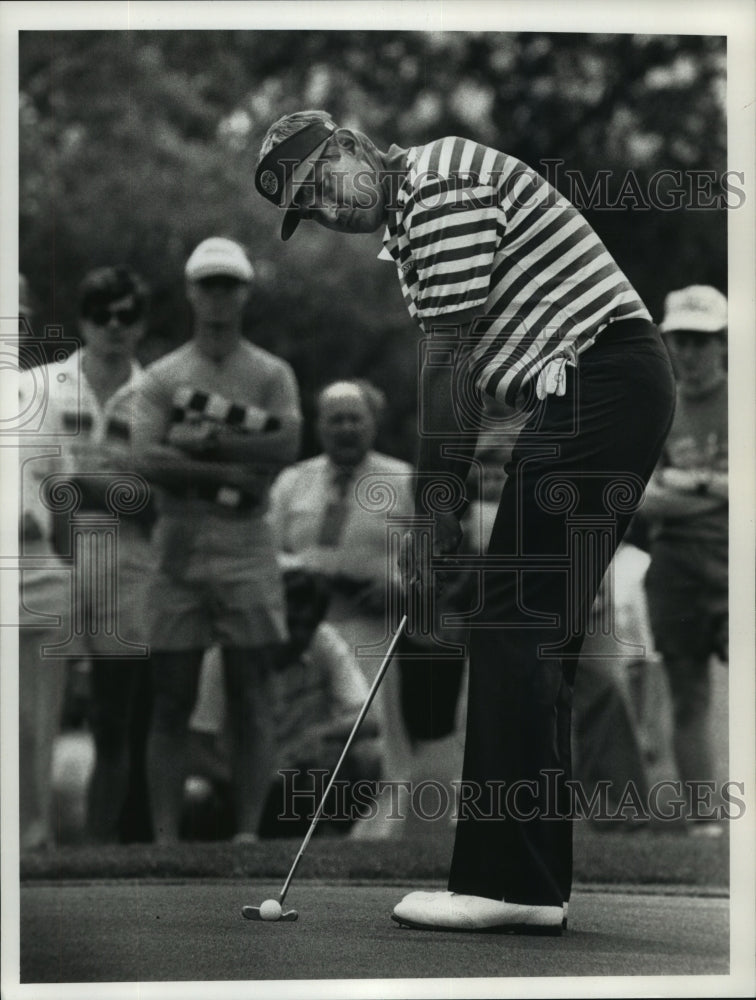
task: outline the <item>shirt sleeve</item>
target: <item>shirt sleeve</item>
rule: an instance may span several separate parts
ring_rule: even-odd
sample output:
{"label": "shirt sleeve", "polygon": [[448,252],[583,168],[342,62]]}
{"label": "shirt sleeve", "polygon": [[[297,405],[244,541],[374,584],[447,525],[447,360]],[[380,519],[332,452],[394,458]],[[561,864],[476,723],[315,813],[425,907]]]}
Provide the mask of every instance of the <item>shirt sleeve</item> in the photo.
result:
{"label": "shirt sleeve", "polygon": [[139,389],[141,376],[137,376],[119,389],[111,400],[105,425],[102,443],[103,457],[113,462],[113,469],[120,471],[134,471],[136,464],[133,434],[134,421],[141,412]]}
{"label": "shirt sleeve", "polygon": [[499,194],[495,187],[484,184],[466,186],[439,180],[426,180],[414,193],[412,206],[405,219],[417,284],[415,303],[418,315],[422,320],[469,309],[484,303],[488,296],[495,252],[504,230],[504,215],[499,203]]}
{"label": "shirt sleeve", "polygon": [[271,528],[276,549],[281,553],[286,552],[286,527],[290,494],[295,471],[290,468],[282,471],[275,479],[270,489],[268,509],[265,517]]}
{"label": "shirt sleeve", "polygon": [[131,412],[131,432],[134,449],[138,450],[146,446],[161,442],[165,439],[170,426],[172,410],[172,398],[169,390],[155,372],[148,368],[142,374],[133,390]]}
{"label": "shirt sleeve", "polygon": [[301,411],[298,385],[292,368],[285,361],[280,361],[272,373],[267,387],[265,407],[270,413],[279,416],[289,416],[301,420]]}
{"label": "shirt sleeve", "polygon": [[33,435],[22,439],[19,451],[20,503],[19,513],[22,518],[27,515],[32,517],[45,538],[49,540],[52,533],[52,513],[42,500],[42,484],[47,476],[65,471],[60,452],[61,443],[65,443],[59,432],[59,414],[47,390],[46,377],[47,373],[42,367],[21,372],[18,385],[19,397],[19,412],[47,443],[39,444]]}
{"label": "shirt sleeve", "polygon": [[19,412],[24,430],[34,430],[37,435],[45,437],[49,436],[62,437],[61,415],[54,387],[49,384],[52,377],[50,367],[45,366],[20,371],[18,384],[19,402]]}

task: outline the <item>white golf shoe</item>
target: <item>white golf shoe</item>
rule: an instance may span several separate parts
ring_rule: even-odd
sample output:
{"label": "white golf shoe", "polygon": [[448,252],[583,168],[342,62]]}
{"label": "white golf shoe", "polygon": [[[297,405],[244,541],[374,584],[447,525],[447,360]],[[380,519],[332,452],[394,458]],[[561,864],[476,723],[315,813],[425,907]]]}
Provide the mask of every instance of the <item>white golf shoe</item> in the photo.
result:
{"label": "white golf shoe", "polygon": [[432,892],[416,891],[405,896],[392,912],[392,920],[405,927],[429,930],[560,935],[562,931],[563,913],[562,906],[550,906],[515,904],[482,897],[443,891]]}

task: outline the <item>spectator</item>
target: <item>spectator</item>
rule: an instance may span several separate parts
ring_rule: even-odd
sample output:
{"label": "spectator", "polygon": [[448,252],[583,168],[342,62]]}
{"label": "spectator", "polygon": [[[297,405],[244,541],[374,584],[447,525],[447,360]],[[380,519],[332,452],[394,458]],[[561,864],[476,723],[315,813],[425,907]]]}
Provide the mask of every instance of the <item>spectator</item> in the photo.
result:
{"label": "spectator", "polygon": [[[666,782],[675,774],[674,756],[672,748],[672,715],[669,688],[661,657],[656,649],[650,624],[645,583],[649,562],[646,523],[640,515],[635,517],[614,559],[613,590],[614,618],[618,637],[637,646],[637,652],[628,658],[627,651],[619,650],[620,655],[614,662],[615,670],[621,670],[634,717],[637,722],[637,736],[645,766],[648,782],[652,787],[662,781]],[[674,788],[667,784],[654,791],[661,809],[665,809],[665,802],[676,797]]]}
{"label": "spectator", "polygon": [[[19,799],[20,847],[22,851],[49,847],[55,840],[52,818],[52,790],[51,773],[54,741],[59,727],[66,680],[66,658],[44,655],[43,648],[59,642],[69,623],[70,589],[65,566],[54,551],[52,514],[39,497],[41,482],[59,468],[49,452],[38,440],[31,448],[24,447],[20,453],[21,492],[19,518],[20,589],[19,612]],[[20,375],[19,414],[33,413],[43,401],[36,396],[44,388],[44,381],[27,372]],[[19,290],[19,337],[30,336],[32,318],[26,281],[20,275]],[[24,566],[27,558],[32,566]]]}
{"label": "spectator", "polygon": [[[331,595],[325,579],[308,571],[291,569],[284,573],[289,640],[282,648],[272,681],[270,709],[274,718],[278,751],[278,770],[272,775],[259,830],[262,837],[293,836],[305,833],[329,778],[320,776],[336,764],[369,690],[350,650],[335,627],[323,621]],[[185,830],[199,839],[216,839],[228,824],[230,775],[227,731],[214,706],[218,695],[205,693],[204,709],[201,692],[191,722],[189,770],[185,791]],[[345,790],[331,796],[317,830],[330,826],[342,832],[351,828],[353,817],[351,787],[355,781],[373,781],[379,777],[380,761],[376,721],[368,714],[339,773],[339,783],[346,782]],[[217,649],[212,648],[205,659],[205,684],[215,684]],[[307,772],[321,772],[316,778]],[[296,772],[284,777],[282,771]]]}
{"label": "spectator", "polygon": [[[307,771],[333,771],[368,693],[368,685],[355,663],[353,654],[335,627],[323,620],[328,610],[329,590],[324,580],[306,571],[290,570],[285,574],[289,641],[283,649],[280,665],[275,678],[275,717],[280,749],[280,770],[289,769],[297,774],[276,779],[269,793],[261,829],[264,836],[292,836],[305,832],[317,807],[329,776],[316,783]],[[339,782],[348,783],[345,791],[333,794],[324,807],[325,828],[329,823],[343,830],[350,829],[354,813],[350,787],[357,780],[372,781],[379,777],[380,761],[377,739],[378,727],[373,717],[367,715],[339,773]],[[310,799],[307,793],[315,786],[316,791]]]}
{"label": "spectator", "polygon": [[[629,615],[621,616],[617,592],[626,559],[632,558],[633,550],[623,542],[619,545],[593,605],[576,675],[573,697],[573,747],[575,774],[589,801],[601,782],[607,783],[605,802],[601,802],[597,814],[591,817],[601,830],[634,829],[649,819],[647,812],[649,779],[641,743],[641,732],[631,691],[634,670],[652,670],[643,633],[630,628]],[[622,801],[625,794],[634,790],[635,802]]]}
{"label": "spectator", "polygon": [[154,539],[158,568],[150,590],[149,627],[154,666],[154,715],[148,747],[148,776],[156,840],[167,844],[179,838],[189,719],[194,705],[204,651],[217,641],[222,648],[228,700],[238,840],[255,840],[269,776],[275,762],[275,736],[270,709],[270,675],[286,633],[283,588],[270,529],[263,515],[273,472],[297,456],[301,422],[297,386],[289,364],[248,342],[242,334],[242,314],[250,292],[253,269],[241,245],[217,236],[198,244],[185,267],[187,294],[195,316],[192,340],[149,366],[140,387],[136,436],[141,469],[159,489],[159,518]]}
{"label": "spectator", "polygon": [[[134,488],[134,482],[121,476],[131,468],[130,438],[133,391],[141,370],[134,353],[144,330],[146,290],[140,278],[121,268],[103,267],[87,273],[80,288],[79,309],[82,346],[62,362],[54,361],[29,375],[29,386],[43,378],[48,388],[42,433],[53,437],[62,452],[57,471],[66,475],[80,500],[72,520],[58,520],[58,548],[73,559],[73,632],[67,641],[58,644],[58,656],[87,656],[90,660],[90,722],[95,748],[95,763],[87,794],[87,835],[94,842],[115,842],[131,776],[133,711],[149,667],[144,642],[144,581],[150,565],[148,490],[127,517],[130,501],[121,510],[114,487]],[[79,526],[84,535],[71,546],[69,530]],[[116,518],[118,525],[117,545],[112,548],[116,563],[109,558]]]}
{"label": "spectator", "polygon": [[[332,593],[327,621],[336,626],[355,658],[367,682],[371,684],[379,665],[387,627],[387,603],[399,580],[395,565],[389,557],[386,513],[371,508],[359,491],[369,484],[384,484],[395,497],[391,515],[412,513],[412,469],[407,463],[373,451],[382,403],[381,394],[367,383],[339,380],[322,389],[317,401],[317,427],[323,453],[282,471],[271,491],[270,518],[285,566],[304,568],[327,577]],[[398,780],[411,779],[410,747],[401,712],[397,671],[388,671],[376,697],[375,708],[380,723],[385,776]],[[360,827],[358,836],[386,836],[399,832],[399,823],[387,824],[383,809],[379,820]],[[372,655],[364,651],[373,646]]]}
{"label": "spectator", "polygon": [[[691,286],[668,294],[661,328],[668,342],[678,382],[676,415],[658,467],[648,487],[642,514],[650,520],[650,564],[646,579],[651,627],[669,679],[674,714],[674,752],[681,781],[714,781],[715,771],[711,738],[711,657],[728,661],[728,490],[727,299],[711,286]],[[689,803],[693,832],[718,833],[722,827],[705,822],[706,817]]]}

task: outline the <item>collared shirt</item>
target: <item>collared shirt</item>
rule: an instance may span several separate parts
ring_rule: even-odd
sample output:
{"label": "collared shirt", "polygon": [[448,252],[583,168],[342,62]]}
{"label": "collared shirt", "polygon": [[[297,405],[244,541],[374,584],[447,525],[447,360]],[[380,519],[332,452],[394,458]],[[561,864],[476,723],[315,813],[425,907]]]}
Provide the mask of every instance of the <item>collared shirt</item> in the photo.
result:
{"label": "collared shirt", "polygon": [[19,381],[19,395],[23,412],[39,413],[37,431],[29,442],[31,449],[22,451],[22,491],[24,510],[31,512],[48,538],[51,530],[51,512],[42,502],[40,491],[43,480],[53,473],[64,474],[73,478],[82,471],[82,455],[98,445],[102,448],[103,472],[107,472],[108,448],[129,446],[133,414],[133,392],[143,371],[137,361],[132,361],[128,380],[102,405],[83,370],[86,347],[72,352],[63,362],[55,362],[22,372]]}
{"label": "collared shirt", "polygon": [[448,137],[408,150],[407,173],[398,191],[396,210],[391,213],[380,258],[395,260],[407,309],[427,334],[447,314],[478,308],[482,320],[475,325],[472,363],[477,389],[513,407],[522,388],[555,356],[573,350],[614,320],[651,317],[607,249],[577,209],[535,171],[516,158],[467,139]]}
{"label": "collared shirt", "polygon": [[[347,507],[338,546],[321,546],[319,542],[323,518],[329,504],[338,494],[338,470],[325,453],[298,463],[281,472],[271,488],[269,516],[280,552],[298,557],[289,561],[316,570],[357,580],[382,580],[395,571],[394,560],[390,560],[387,547],[388,515],[412,515],[414,508],[412,486],[413,469],[409,464],[394,458],[370,451],[355,469],[346,496]],[[382,481],[386,485],[385,493],[379,486]]]}
{"label": "collared shirt", "polygon": [[[665,471],[704,475],[710,472],[724,478],[728,470],[728,387],[726,377],[709,392],[699,396],[689,396],[678,386],[676,410],[659,465],[663,476]],[[723,566],[726,575],[729,533],[728,498],[724,495],[718,504],[701,513],[685,517],[673,516],[660,518],[654,529],[654,545],[662,541],[678,548],[680,559],[690,560],[689,553],[693,552],[697,572],[706,564]]]}

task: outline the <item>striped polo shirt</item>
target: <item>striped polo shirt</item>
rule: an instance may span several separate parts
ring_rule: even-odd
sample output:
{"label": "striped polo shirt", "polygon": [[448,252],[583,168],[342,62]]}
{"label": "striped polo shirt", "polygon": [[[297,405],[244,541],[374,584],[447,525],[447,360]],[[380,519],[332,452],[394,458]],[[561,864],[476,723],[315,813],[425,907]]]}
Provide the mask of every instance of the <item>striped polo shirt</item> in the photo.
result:
{"label": "striped polo shirt", "polygon": [[447,137],[408,151],[407,170],[391,210],[380,258],[395,260],[407,309],[428,334],[437,320],[449,314],[480,307],[472,334],[474,346],[470,357],[477,389],[513,407],[521,390],[554,356],[570,356],[611,321],[629,318],[651,318],[631,284],[585,219],[553,186],[520,160],[489,147],[458,137]]}

